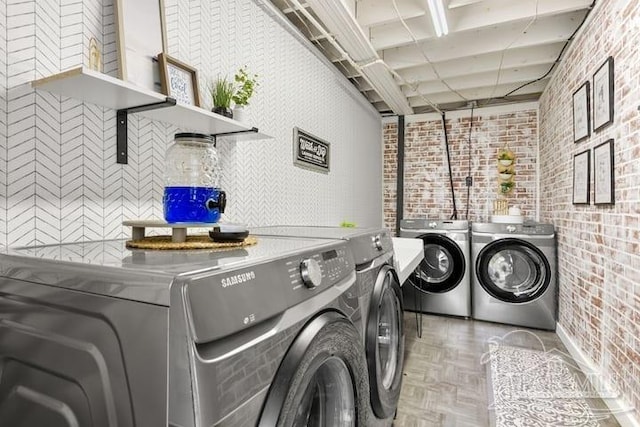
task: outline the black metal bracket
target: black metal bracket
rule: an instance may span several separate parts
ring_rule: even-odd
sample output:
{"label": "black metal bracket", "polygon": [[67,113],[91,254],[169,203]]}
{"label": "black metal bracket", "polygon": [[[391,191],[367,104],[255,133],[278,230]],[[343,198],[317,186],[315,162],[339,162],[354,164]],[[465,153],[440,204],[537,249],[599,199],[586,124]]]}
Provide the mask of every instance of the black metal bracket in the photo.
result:
{"label": "black metal bracket", "polygon": [[175,106],[176,104],[176,100],[170,97],[166,97],[165,101],[153,103],[117,110],[117,124],[116,128],[117,136],[117,164],[128,164],[128,114]]}
{"label": "black metal bracket", "polygon": [[218,143],[217,142],[218,137],[222,137],[232,135],[250,133],[256,133],[259,131],[257,127],[252,127],[251,129],[236,131],[219,133],[210,135],[214,137],[214,142]]}

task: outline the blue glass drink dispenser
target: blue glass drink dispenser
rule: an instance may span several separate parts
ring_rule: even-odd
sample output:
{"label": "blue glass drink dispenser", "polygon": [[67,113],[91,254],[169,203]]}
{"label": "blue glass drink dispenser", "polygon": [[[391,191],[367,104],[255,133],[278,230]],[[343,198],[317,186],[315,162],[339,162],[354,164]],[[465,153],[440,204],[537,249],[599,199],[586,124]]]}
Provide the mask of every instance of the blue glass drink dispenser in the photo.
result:
{"label": "blue glass drink dispenser", "polygon": [[213,136],[195,133],[177,133],[174,138],[174,143],[167,149],[165,161],[165,183],[163,201],[164,219],[169,223],[216,223],[224,211],[226,203],[226,193],[219,188],[218,156]]}

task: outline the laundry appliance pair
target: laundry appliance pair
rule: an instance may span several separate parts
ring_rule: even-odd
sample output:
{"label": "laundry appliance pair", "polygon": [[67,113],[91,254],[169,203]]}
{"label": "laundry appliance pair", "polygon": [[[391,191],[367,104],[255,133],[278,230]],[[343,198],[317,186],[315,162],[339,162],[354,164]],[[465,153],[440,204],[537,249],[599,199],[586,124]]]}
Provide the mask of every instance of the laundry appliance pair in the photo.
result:
{"label": "laundry appliance pair", "polygon": [[[3,249],[0,256],[0,420],[14,427],[45,425],[54,427],[147,426],[195,427],[200,426],[367,426],[390,422],[396,405],[402,366],[402,325],[391,314],[401,312],[401,299],[393,271],[389,267],[390,237],[379,233],[365,243],[376,256],[355,258],[349,240],[258,235],[256,245],[229,250],[156,251],[127,248],[124,240],[103,241]],[[362,308],[361,279],[376,270],[369,299],[379,301],[373,309]],[[372,350],[367,354],[363,342],[363,311],[374,311],[378,331],[365,334]],[[383,385],[371,394],[369,383]],[[363,266],[357,273],[356,262]]]}
{"label": "laundry appliance pair", "polygon": [[555,231],[553,225],[533,223],[518,224],[474,223],[470,225],[467,221],[447,220],[406,219],[401,221],[401,237],[420,238],[424,243],[424,258],[407,286],[402,287],[408,310],[464,317],[541,329],[554,330],[557,317],[557,283]]}
{"label": "laundry appliance pair", "polygon": [[272,226],[251,229],[251,233],[259,237],[264,235],[328,239],[346,242],[347,248],[354,260],[357,286],[352,290],[359,303],[360,319],[353,322],[362,337],[354,347],[362,347],[365,353],[369,387],[368,420],[367,426],[391,426],[394,418],[400,393],[404,355],[403,307],[402,291],[393,264],[393,247],[391,238],[387,230],[375,228],[352,228],[292,226]]}

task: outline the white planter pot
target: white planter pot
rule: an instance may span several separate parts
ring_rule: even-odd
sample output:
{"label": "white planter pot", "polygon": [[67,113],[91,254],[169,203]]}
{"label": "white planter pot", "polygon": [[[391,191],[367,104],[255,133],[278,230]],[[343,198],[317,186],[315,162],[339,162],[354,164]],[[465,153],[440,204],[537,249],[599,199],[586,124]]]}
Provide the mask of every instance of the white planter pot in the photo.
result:
{"label": "white planter pot", "polygon": [[500,165],[504,166],[508,166],[512,164],[512,160],[499,160]]}
{"label": "white planter pot", "polygon": [[246,112],[243,106],[235,106],[233,110],[233,118],[237,121],[243,123],[245,123],[246,119]]}

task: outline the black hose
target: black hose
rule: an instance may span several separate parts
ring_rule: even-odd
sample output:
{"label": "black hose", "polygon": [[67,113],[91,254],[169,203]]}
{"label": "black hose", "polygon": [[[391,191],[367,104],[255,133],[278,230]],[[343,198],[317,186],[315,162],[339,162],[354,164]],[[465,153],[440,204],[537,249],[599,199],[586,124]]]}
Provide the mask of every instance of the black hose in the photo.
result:
{"label": "black hose", "polygon": [[472,103],[471,108],[470,125],[469,129],[468,146],[468,173],[466,181],[467,190],[466,212],[465,216],[466,220],[469,220],[470,191],[472,183],[471,170],[471,135],[472,133],[473,121],[474,103]]}
{"label": "black hose", "polygon": [[449,177],[452,197],[453,208],[453,212],[450,219],[457,220],[457,211],[455,198],[455,194],[453,180],[451,165],[448,137],[445,120],[445,112],[442,112],[441,119],[442,117],[442,122],[444,134],[444,138],[447,157]]}
{"label": "black hose", "polygon": [[512,90],[502,97],[505,98],[523,88],[527,86],[537,82],[547,77],[552,71],[560,61],[563,54],[569,44],[583,25],[595,5],[596,1],[597,0],[593,0],[586,14],[581,22],[575,30],[570,36],[565,43],[556,59],[547,72],[542,76],[536,79],[523,84]]}

